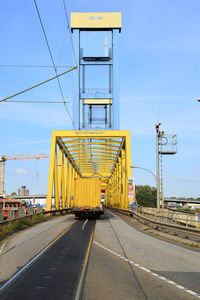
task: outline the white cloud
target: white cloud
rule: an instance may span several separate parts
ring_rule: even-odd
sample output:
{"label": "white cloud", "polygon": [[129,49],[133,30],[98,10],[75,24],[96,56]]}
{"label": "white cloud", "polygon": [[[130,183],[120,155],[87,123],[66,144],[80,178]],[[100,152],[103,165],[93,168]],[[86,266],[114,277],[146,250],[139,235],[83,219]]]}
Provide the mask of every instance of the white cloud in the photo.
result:
{"label": "white cloud", "polygon": [[26,175],[28,172],[26,169],[18,168],[15,170],[15,173],[18,175]]}

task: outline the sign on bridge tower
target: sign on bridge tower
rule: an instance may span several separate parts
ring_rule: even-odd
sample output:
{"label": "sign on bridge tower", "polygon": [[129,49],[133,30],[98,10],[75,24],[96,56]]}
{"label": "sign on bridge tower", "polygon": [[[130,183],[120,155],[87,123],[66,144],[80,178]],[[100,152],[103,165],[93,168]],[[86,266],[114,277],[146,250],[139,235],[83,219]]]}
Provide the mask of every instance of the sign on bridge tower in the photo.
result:
{"label": "sign on bridge tower", "polygon": [[76,129],[119,129],[119,34],[121,30],[121,13],[94,13],[71,13],[71,29],[73,38],[75,54],[77,60],[76,63],[78,66],[78,75],[74,74],[73,118]]}

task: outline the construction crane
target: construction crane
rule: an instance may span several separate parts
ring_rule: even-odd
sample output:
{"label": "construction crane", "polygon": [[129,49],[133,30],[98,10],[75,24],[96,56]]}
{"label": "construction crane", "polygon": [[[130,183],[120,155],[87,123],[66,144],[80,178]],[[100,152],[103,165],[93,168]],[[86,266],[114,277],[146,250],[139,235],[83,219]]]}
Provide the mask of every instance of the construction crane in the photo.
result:
{"label": "construction crane", "polygon": [[35,159],[37,160],[47,158],[48,156],[44,154],[37,154],[35,155],[22,155],[4,156],[0,156],[0,195],[1,197],[5,195],[4,187],[5,179],[5,162],[8,160],[24,160]]}

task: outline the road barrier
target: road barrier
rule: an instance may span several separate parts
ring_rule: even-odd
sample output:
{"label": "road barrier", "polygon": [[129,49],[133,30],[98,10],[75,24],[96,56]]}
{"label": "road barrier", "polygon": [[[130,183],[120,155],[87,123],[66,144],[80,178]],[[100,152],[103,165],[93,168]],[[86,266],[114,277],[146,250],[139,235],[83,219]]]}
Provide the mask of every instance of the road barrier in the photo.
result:
{"label": "road barrier", "polygon": [[164,209],[159,211],[155,208],[142,207],[138,207],[137,210],[138,213],[150,219],[163,222],[173,223],[183,225],[188,227],[192,227],[200,229],[200,215],[199,213],[191,212],[182,212],[168,209]]}
{"label": "road barrier", "polygon": [[[141,213],[141,207],[139,208],[140,212],[133,211],[129,210],[124,210],[115,208],[111,208],[111,210],[133,217],[143,224],[154,229],[168,233],[173,233],[174,235],[183,237],[183,236],[188,239],[195,241],[199,241],[200,233],[200,229],[196,227],[192,227],[188,226],[184,222],[185,219],[176,219],[176,223],[171,220],[170,221],[165,218],[165,222],[163,218],[161,222],[161,217],[157,215],[157,221],[155,217],[155,215],[153,219],[151,214],[151,218],[148,217]],[[194,220],[194,224],[199,224],[199,222]]]}
{"label": "road barrier", "polygon": [[26,214],[28,215],[23,215],[19,217],[15,218],[10,218],[6,220],[0,219],[0,226],[3,226],[8,224],[14,221],[21,220],[31,219],[33,216],[40,215],[46,215],[47,217],[52,216],[62,215],[64,214],[71,213],[71,209],[67,208],[66,209],[54,210],[48,211],[44,211],[34,212],[32,209],[32,213]]}

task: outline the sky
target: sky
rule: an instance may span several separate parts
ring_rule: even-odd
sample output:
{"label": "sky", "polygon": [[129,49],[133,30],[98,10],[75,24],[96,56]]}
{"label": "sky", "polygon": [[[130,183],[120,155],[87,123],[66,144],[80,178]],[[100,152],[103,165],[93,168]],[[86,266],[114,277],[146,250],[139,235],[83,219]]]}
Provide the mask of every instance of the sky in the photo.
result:
{"label": "sky", "polygon": [[[185,197],[200,197],[200,103],[196,102],[200,95],[200,20],[199,16],[200,4],[199,0],[139,0],[67,0],[66,5],[68,13],[73,12],[107,11],[122,12],[122,31],[120,37],[120,128],[131,130],[132,164],[155,172],[156,167],[155,134],[155,123],[160,122],[162,130],[168,133],[177,134],[178,144],[178,151],[176,155],[163,157],[164,194],[167,198],[172,196]],[[0,99],[54,76],[54,70],[49,67],[5,67],[5,65],[17,65],[52,66],[51,61],[36,11],[33,0],[20,0],[14,1],[9,0],[0,2]],[[51,135],[53,129],[71,129],[71,122],[63,104],[47,104],[13,103],[0,103],[0,155],[11,155],[44,153],[49,155]],[[52,52],[56,65],[63,66],[58,68],[59,73],[66,70],[67,66],[74,66],[73,53],[66,19],[63,6],[63,0],[37,0],[38,5]],[[47,192],[49,162],[47,158],[42,160],[6,161],[5,189],[7,193],[16,192],[21,185],[26,185],[30,190],[30,194]],[[45,85],[12,99],[16,101],[23,100],[62,101],[56,80]],[[71,113],[73,102],[73,71],[61,78],[62,87],[68,107]],[[136,168],[133,173],[136,184],[148,184],[155,187],[155,179],[149,173]]]}

